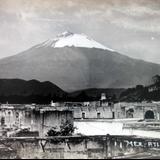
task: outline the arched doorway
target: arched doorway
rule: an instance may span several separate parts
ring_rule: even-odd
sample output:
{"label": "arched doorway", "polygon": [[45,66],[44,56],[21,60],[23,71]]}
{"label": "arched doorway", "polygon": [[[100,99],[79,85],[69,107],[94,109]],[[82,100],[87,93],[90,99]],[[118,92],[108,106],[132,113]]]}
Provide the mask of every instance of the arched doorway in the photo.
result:
{"label": "arched doorway", "polygon": [[131,107],[131,109],[128,109],[126,112],[126,118],[133,118],[134,116],[133,117],[134,113],[134,111]]}
{"label": "arched doorway", "polygon": [[146,111],[145,115],[145,119],[154,119],[154,112],[150,110],[149,110],[147,111]]}

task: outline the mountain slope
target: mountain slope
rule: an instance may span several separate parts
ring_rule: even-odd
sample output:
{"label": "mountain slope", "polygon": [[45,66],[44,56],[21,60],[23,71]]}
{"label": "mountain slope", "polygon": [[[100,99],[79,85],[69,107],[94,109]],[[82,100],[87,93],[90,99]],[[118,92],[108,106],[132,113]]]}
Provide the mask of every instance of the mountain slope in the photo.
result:
{"label": "mountain slope", "polygon": [[119,99],[121,101],[136,102],[147,101],[151,102],[149,101],[160,101],[160,77],[159,75],[156,75],[150,79],[152,80],[150,85],[144,87],[143,85],[137,85],[137,86],[133,88],[129,88],[121,92]]}
{"label": "mountain slope", "polygon": [[89,89],[80,90],[73,92],[69,93],[67,98],[69,99],[67,100],[74,101],[79,101],[77,102],[84,101],[99,101],[101,97],[101,94],[104,93],[105,93],[108,100],[112,100],[110,99],[114,100],[112,101],[119,100],[120,95],[126,90],[122,88],[105,88],[107,89],[103,88],[104,89],[96,88],[91,88]]}
{"label": "mountain slope", "polygon": [[80,43],[79,47],[72,45],[72,47],[67,44],[63,46],[59,47],[55,47],[55,43],[59,41],[59,39],[55,39],[51,43],[44,46],[44,43],[35,46],[21,53],[11,57],[5,58],[0,60],[0,78],[18,78],[28,80],[32,79],[36,79],[42,81],[50,81],[57,85],[64,90],[68,91],[72,91],[77,90],[88,88],[121,88],[134,86],[138,84],[144,84],[148,83],[148,79],[153,76],[160,73],[160,65],[147,62],[130,58],[126,56],[120,54],[110,49],[104,48],[97,48],[84,46]]}
{"label": "mountain slope", "polygon": [[62,90],[57,86],[52,83],[47,81],[45,82],[40,82],[36,80],[31,80],[27,81],[19,79],[0,79],[0,102],[3,103],[9,102],[10,103],[42,103],[40,104],[50,103],[50,102],[52,99],[53,98],[57,100],[61,100],[67,93]]}
{"label": "mountain slope", "polygon": [[60,96],[64,94],[65,92],[57,86],[50,82],[40,82],[36,80],[31,80],[27,81],[19,79],[0,79],[0,95],[8,96],[9,95],[20,95],[24,96],[33,95],[40,95],[47,96],[49,94],[53,95],[56,94],[58,96]]}

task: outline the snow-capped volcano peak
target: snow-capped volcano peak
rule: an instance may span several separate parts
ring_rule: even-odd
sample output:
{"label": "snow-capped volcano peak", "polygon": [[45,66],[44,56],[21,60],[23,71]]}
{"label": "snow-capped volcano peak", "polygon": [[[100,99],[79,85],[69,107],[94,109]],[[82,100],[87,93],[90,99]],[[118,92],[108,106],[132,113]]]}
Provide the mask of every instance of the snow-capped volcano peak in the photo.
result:
{"label": "snow-capped volcano peak", "polygon": [[36,46],[39,47],[47,47],[60,48],[68,46],[69,47],[76,47],[91,48],[95,48],[107,50],[113,51],[112,49],[108,48],[92,39],[88,38],[85,34],[77,34],[70,32],[67,31],[60,34],[55,38],[54,39],[50,39],[44,42],[40,45]]}

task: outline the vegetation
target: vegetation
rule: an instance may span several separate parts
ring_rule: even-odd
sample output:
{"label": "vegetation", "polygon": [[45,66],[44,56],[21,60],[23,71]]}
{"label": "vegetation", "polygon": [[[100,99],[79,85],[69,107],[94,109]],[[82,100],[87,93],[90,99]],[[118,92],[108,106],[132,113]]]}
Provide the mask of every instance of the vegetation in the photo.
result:
{"label": "vegetation", "polygon": [[135,87],[126,89],[118,88],[99,89],[95,88],[86,89],[68,93],[62,90],[57,86],[49,82],[41,82],[34,80],[26,81],[18,79],[0,79],[0,103],[5,103],[7,102],[13,104],[28,104],[32,103],[41,104],[50,104],[51,100],[53,100],[57,102],[62,102],[66,101],[71,102],[97,101],[99,101],[101,97],[101,93],[105,93],[108,101],[116,102],[121,101],[133,102],[150,101],[154,100],[155,101],[160,101],[160,77],[159,75],[155,75],[152,79],[151,84],[147,86],[139,85]]}
{"label": "vegetation", "polygon": [[60,129],[57,129],[57,127],[53,127],[47,132],[47,136],[49,137],[54,136],[70,136],[74,133],[75,129],[75,127],[73,126],[74,125],[69,122],[67,120],[66,123],[62,124],[60,127]]}
{"label": "vegetation", "polygon": [[130,88],[121,93],[120,97],[120,101],[124,101],[133,102],[138,101],[136,102],[149,101],[160,101],[160,77],[159,75],[155,75],[157,76],[152,77],[152,84],[147,86],[139,85],[135,86],[137,87],[131,88]]}

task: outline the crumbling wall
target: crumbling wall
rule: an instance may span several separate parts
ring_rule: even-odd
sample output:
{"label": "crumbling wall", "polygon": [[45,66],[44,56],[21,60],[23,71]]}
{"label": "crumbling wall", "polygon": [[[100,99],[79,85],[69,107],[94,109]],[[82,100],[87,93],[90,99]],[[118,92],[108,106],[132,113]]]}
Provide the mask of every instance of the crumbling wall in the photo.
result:
{"label": "crumbling wall", "polygon": [[[73,112],[68,110],[58,111],[60,110],[43,111],[43,112],[26,109],[11,109],[7,108],[9,109],[4,109],[0,110],[0,125],[0,126],[4,125],[3,126],[11,129],[12,128],[14,129],[12,130],[23,128],[29,128],[31,132],[32,131],[38,131],[40,136],[42,137],[46,135],[47,131],[53,127],[55,127],[59,128],[61,124],[66,123],[67,121],[72,124],[73,124]],[[1,122],[2,120],[5,122]]]}
{"label": "crumbling wall", "polygon": [[[34,159],[79,159],[77,158],[86,159],[96,159],[113,158],[136,154],[138,153],[142,153],[146,151],[149,151],[149,148],[155,148],[160,149],[160,144],[158,140],[151,140],[149,141],[145,139],[137,139],[130,137],[111,136],[107,135],[108,136],[97,136],[69,137],[60,137],[41,139],[29,138],[31,139],[19,138],[12,139],[11,143],[7,139],[3,140],[3,144],[10,147],[10,151],[13,152],[16,148],[16,155],[14,155],[14,157],[29,159],[33,158]],[[5,153],[1,152],[2,156],[3,157],[7,156]]]}

